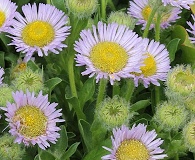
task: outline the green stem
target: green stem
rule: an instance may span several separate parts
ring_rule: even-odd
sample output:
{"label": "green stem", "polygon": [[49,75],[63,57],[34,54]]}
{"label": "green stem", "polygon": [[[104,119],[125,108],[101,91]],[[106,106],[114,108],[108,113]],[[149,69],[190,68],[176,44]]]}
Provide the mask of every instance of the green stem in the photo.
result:
{"label": "green stem", "polygon": [[108,4],[112,11],[116,11],[115,5],[114,5],[112,0],[108,0]]}
{"label": "green stem", "polygon": [[195,160],[195,153],[193,153],[194,160]]}
{"label": "green stem", "polygon": [[96,103],[96,109],[98,105],[102,100],[103,100],[106,88],[107,84],[107,80],[103,79],[101,79],[99,83],[99,89]]}
{"label": "green stem", "polygon": [[51,4],[51,1],[50,0],[46,0],[47,5],[48,4]]}
{"label": "green stem", "polygon": [[176,153],[174,158],[175,160],[179,160],[179,155]]}
{"label": "green stem", "polygon": [[74,57],[72,56],[69,57],[68,66],[68,70],[69,80],[72,96],[73,96],[77,98],[78,96],[77,97],[77,92],[75,83],[74,70]]}
{"label": "green stem", "polygon": [[[161,20],[161,16],[159,13],[157,16],[157,20],[155,24],[155,41],[160,41],[160,28]],[[155,105],[156,105],[160,102],[161,98],[161,87],[157,86],[156,87],[155,85],[154,90],[155,94],[154,92],[155,98]]]}
{"label": "green stem", "polygon": [[119,82],[115,81],[117,82],[114,82],[112,94],[112,97],[116,96],[114,95],[119,95],[120,91],[120,89]]}
{"label": "green stem", "polygon": [[149,30],[150,30],[150,26],[152,22],[156,12],[158,8],[158,7],[156,4],[152,10],[152,12],[151,12],[147,21],[147,23],[142,37],[145,38],[149,37],[148,36]]}
{"label": "green stem", "polygon": [[157,20],[155,24],[155,41],[160,41],[160,28],[161,20],[161,16],[159,13],[157,16]]}
{"label": "green stem", "polygon": [[106,20],[106,10],[107,4],[107,0],[102,0],[100,1],[101,5],[101,18],[104,20]]}
{"label": "green stem", "polygon": [[126,91],[125,97],[126,101],[130,102],[128,101],[130,101],[135,88],[134,81],[131,79],[128,79],[126,80],[127,84],[126,88],[127,86]]}

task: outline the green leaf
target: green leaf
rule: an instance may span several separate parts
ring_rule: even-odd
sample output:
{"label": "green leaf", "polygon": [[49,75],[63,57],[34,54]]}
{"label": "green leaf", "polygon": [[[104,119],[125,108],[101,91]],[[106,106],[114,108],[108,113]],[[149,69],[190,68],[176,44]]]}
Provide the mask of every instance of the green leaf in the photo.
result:
{"label": "green leaf", "polygon": [[137,111],[141,109],[145,108],[150,105],[150,100],[141,100],[137,102],[132,105],[130,109],[132,111]]}
{"label": "green leaf", "polygon": [[51,0],[51,4],[55,6],[57,8],[65,12],[66,13],[65,1],[63,0]]}
{"label": "green leaf", "polygon": [[51,92],[55,87],[57,85],[63,80],[57,77],[54,78],[52,78],[50,79],[45,82],[45,86],[49,88],[49,95],[51,95]]}
{"label": "green leaf", "polygon": [[55,160],[55,158],[52,154],[45,150],[41,150],[38,155],[35,155],[37,156],[33,159],[36,160]]}
{"label": "green leaf", "polygon": [[82,120],[79,120],[78,127],[79,125],[79,129],[83,139],[88,151],[90,151],[92,148],[92,143],[91,145],[92,139],[92,134],[90,130],[90,126],[91,127],[89,123],[84,120],[80,119]]}
{"label": "green leaf", "polygon": [[167,50],[169,51],[169,55],[171,63],[173,60],[174,62],[175,56],[175,54],[177,50],[180,40],[179,38],[174,38],[176,39],[171,40],[167,46]]}
{"label": "green leaf", "polygon": [[63,155],[60,159],[61,160],[67,160],[76,152],[77,148],[80,143],[81,142],[77,142],[73,144],[69,147],[69,148]]}
{"label": "green leaf", "polygon": [[92,98],[95,91],[95,82],[94,78],[89,78],[84,84],[79,93],[78,97],[79,97],[80,105],[82,108],[85,103],[86,102]]}
{"label": "green leaf", "polygon": [[5,53],[1,51],[0,52],[0,66],[4,68],[5,65],[4,56]]}
{"label": "green leaf", "polygon": [[36,65],[34,61],[29,60],[27,63],[27,66],[34,71],[41,69],[39,67],[39,66]]}
{"label": "green leaf", "polygon": [[77,98],[76,97],[72,97],[68,98],[67,93],[65,96],[66,100],[70,103],[68,104],[71,104],[71,107],[73,107],[76,113],[78,120],[83,119],[84,119],[85,121],[86,117],[82,110],[80,106],[80,104]]}
{"label": "green leaf", "polygon": [[111,147],[111,139],[109,139],[111,138],[107,139],[103,141],[101,141],[103,142],[92,149],[94,150],[92,150],[85,156],[83,160],[100,160],[102,156],[104,156],[110,153],[101,146]]}
{"label": "green leaf", "polygon": [[180,58],[180,62],[182,63],[193,64],[195,63],[195,47],[185,46],[186,45],[181,45],[182,53]]}
{"label": "green leaf", "polygon": [[[107,133],[107,128],[106,130],[105,126],[102,126],[102,123],[101,123],[96,119],[95,118],[91,126],[91,129],[90,129],[92,133],[92,141],[93,147],[97,146],[100,142],[104,141],[105,137]],[[98,138],[98,142],[97,140]]]}
{"label": "green leaf", "polygon": [[68,146],[68,140],[66,128],[63,124],[61,127],[60,125],[61,130],[60,131],[60,137],[56,143],[57,144],[54,144],[50,147],[48,151],[53,154],[56,158],[60,158],[64,153],[66,150]]}

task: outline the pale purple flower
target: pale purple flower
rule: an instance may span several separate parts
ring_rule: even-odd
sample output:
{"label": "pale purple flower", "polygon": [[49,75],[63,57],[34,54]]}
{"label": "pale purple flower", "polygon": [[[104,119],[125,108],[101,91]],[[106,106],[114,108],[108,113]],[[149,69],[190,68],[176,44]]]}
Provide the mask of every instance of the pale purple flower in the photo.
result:
{"label": "pale purple flower", "polygon": [[[195,43],[195,23],[194,22],[195,22],[195,15],[192,14],[191,16],[192,16],[193,20],[194,21],[192,24],[190,21],[187,22],[188,25],[189,25],[190,29],[186,29],[188,32],[191,33],[193,37],[189,37],[190,40],[191,40],[191,43]],[[190,30],[191,29],[191,30]]]}
{"label": "pale purple flower", "polygon": [[181,8],[190,9],[189,5],[193,5],[195,1],[195,0],[162,0],[162,2],[163,2],[165,6],[169,4],[176,7]]}
{"label": "pale purple flower", "polygon": [[11,25],[13,21],[14,15],[15,17],[17,7],[15,3],[14,3],[9,0],[1,0],[0,3],[0,32],[8,32]]}
{"label": "pale purple flower", "polygon": [[89,77],[96,76],[96,82],[103,78],[105,79],[109,79],[111,84],[113,84],[115,80],[120,81],[121,78],[126,78],[131,76],[131,72],[139,72],[142,51],[142,47],[140,43],[142,39],[134,32],[123,25],[119,25],[115,23],[109,24],[108,25],[101,22],[99,22],[97,26],[93,26],[92,31],[88,29],[89,30],[83,30],[80,34],[80,39],[75,42],[75,49],[78,53],[75,58],[78,66],[86,66],[86,70],[81,75],[89,75]]}
{"label": "pale purple flower", "polygon": [[13,22],[12,28],[9,32],[11,35],[12,41],[9,45],[15,45],[16,47],[16,51],[19,52],[26,53],[25,58],[26,59],[30,59],[34,52],[38,52],[38,56],[48,55],[49,52],[56,53],[54,54],[59,54],[59,51],[62,51],[63,48],[68,46],[63,43],[68,35],[70,34],[69,31],[70,27],[65,25],[68,23],[68,18],[64,13],[53,6],[52,5],[39,3],[39,5],[33,4],[31,7],[31,4],[27,4],[21,7],[24,15],[24,18],[18,11]]}
{"label": "pale purple flower", "polygon": [[140,81],[143,82],[144,86],[147,88],[150,83],[151,83],[158,86],[160,85],[159,80],[164,81],[166,81],[167,75],[171,67],[170,65],[170,61],[169,54],[164,44],[161,44],[158,42],[153,41],[155,40],[149,41],[150,40],[146,38],[144,39],[143,40],[144,48],[145,52],[143,53],[144,61],[144,66],[141,66],[141,73],[139,74],[134,74],[134,78],[135,86],[138,86],[138,82]]}
{"label": "pale purple flower", "polygon": [[9,126],[10,128],[9,133],[15,137],[16,137],[15,142],[19,144],[24,142],[24,145],[29,146],[30,144],[34,145],[37,144],[40,148],[44,149],[50,146],[49,142],[48,141],[55,144],[60,135],[58,132],[60,128],[56,126],[56,122],[64,122],[64,120],[58,118],[63,114],[59,112],[63,109],[60,109],[56,110],[57,103],[52,103],[48,102],[48,95],[43,96],[41,91],[36,98],[35,93],[30,93],[28,90],[25,94],[21,91],[15,91],[17,92],[13,93],[13,97],[15,102],[11,104],[10,102],[7,103],[7,107],[1,107],[2,110],[6,111],[5,116],[7,117],[5,121],[9,122]]}
{"label": "pale purple flower", "polygon": [[[128,9],[128,14],[129,14],[133,17],[137,19],[137,21],[136,25],[143,25],[142,29],[144,30],[146,26],[150,13],[151,13],[154,6],[151,5],[151,3],[149,3],[149,0],[133,0],[135,1],[130,1],[130,6]],[[177,21],[176,20],[180,18],[179,13],[180,15],[181,11],[180,8],[174,7],[167,7],[166,9],[161,7],[161,10],[159,7],[158,11],[160,12],[161,16],[161,23],[160,25],[162,29],[165,29],[172,25],[170,24]],[[153,19],[153,23],[152,21],[150,28],[151,29],[155,27],[155,22]],[[156,15],[154,17],[155,20],[157,16],[157,12]]]}
{"label": "pale purple flower", "polygon": [[102,157],[102,160],[109,160],[128,159],[130,160],[135,159],[139,159],[156,160],[164,158],[168,156],[162,152],[165,151],[159,147],[163,143],[163,139],[162,141],[161,138],[156,139],[157,135],[155,131],[156,130],[148,131],[146,129],[147,125],[141,124],[136,125],[133,125],[131,129],[130,129],[124,125],[119,128],[117,128],[113,129],[113,136],[111,136],[112,143],[112,147],[111,149],[104,146],[103,148],[109,151],[111,153]]}

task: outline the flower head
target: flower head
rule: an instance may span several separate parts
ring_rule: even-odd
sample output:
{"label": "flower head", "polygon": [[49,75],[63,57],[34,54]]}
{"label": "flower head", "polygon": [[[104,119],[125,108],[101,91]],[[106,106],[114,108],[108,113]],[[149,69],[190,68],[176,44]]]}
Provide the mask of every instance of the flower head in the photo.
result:
{"label": "flower head", "polygon": [[43,96],[41,91],[36,98],[33,91],[33,93],[32,93],[28,91],[24,94],[23,91],[15,91],[17,92],[13,93],[14,103],[9,103],[8,102],[7,107],[2,107],[0,108],[8,113],[5,113],[6,117],[6,121],[9,122],[9,126],[10,128],[9,133],[16,137],[15,142],[19,144],[23,142],[26,146],[38,144],[40,148],[44,149],[50,146],[51,145],[47,142],[55,143],[60,136],[57,132],[61,129],[60,128],[56,126],[56,122],[63,122],[64,120],[58,118],[63,114],[59,112],[61,111],[61,109],[57,110],[56,109],[57,103],[49,103],[48,100],[48,95]]}
{"label": "flower head", "polygon": [[17,7],[15,3],[14,3],[9,0],[1,0],[0,5],[0,32],[7,32],[10,28],[11,25],[13,21],[13,19],[15,15]]}
{"label": "flower head", "polygon": [[83,30],[80,35],[81,36],[80,40],[75,42],[75,49],[78,53],[76,57],[77,66],[86,66],[86,71],[82,72],[82,75],[90,75],[90,77],[96,75],[96,82],[103,78],[109,79],[111,84],[113,84],[115,80],[120,81],[121,78],[129,77],[131,72],[140,72],[140,71],[142,48],[139,44],[141,40],[136,33],[122,25],[119,25],[115,23],[109,24],[107,25],[99,21],[97,28],[93,25],[93,30]]}
{"label": "flower head", "polygon": [[96,13],[96,11],[98,7],[98,0],[66,0],[65,2],[66,6],[70,12],[71,12],[76,16],[81,19],[84,18],[89,18],[95,11]]}
{"label": "flower head", "polygon": [[102,160],[135,160],[133,159],[146,160],[150,159],[154,160],[161,159],[168,156],[166,154],[162,154],[164,150],[159,147],[163,142],[160,138],[156,139],[157,135],[155,131],[154,130],[150,131],[145,130],[147,126],[143,124],[138,124],[137,126],[135,125],[130,129],[124,125],[120,128],[113,129],[113,136],[111,137],[112,141],[113,148],[112,149],[105,147],[104,148],[110,152],[112,153],[102,157]]}
{"label": "flower head", "polygon": [[121,11],[117,11],[115,12],[111,12],[111,13],[108,18],[108,23],[112,23],[114,22],[120,25],[124,25],[128,27],[133,30],[135,26],[137,20],[131,16]]}
{"label": "flower head", "polygon": [[15,144],[14,141],[14,137],[10,135],[6,134],[4,134],[4,135],[0,137],[0,153],[1,159],[6,160],[10,160],[12,159],[17,160],[21,160],[23,155],[25,154],[25,150],[20,146],[22,145]]}
{"label": "flower head", "polygon": [[[138,20],[136,24],[139,25],[143,25],[142,29],[145,29],[147,22],[149,18],[150,14],[151,13],[153,9],[156,4],[150,3],[150,0],[133,0],[135,1],[130,1],[130,7],[128,8],[128,12],[130,15]],[[154,28],[155,24],[155,22],[157,19],[157,14],[160,14],[161,16],[161,21],[160,25],[162,29],[168,28],[169,27],[171,23],[175,22],[175,21],[181,17],[177,16],[181,13],[181,10],[179,8],[167,6],[168,7],[160,6],[159,7],[159,8],[155,15],[150,27],[150,29]]]}
{"label": "flower head", "polygon": [[195,152],[195,143],[194,139],[195,135],[195,120],[191,120],[191,121],[187,123],[183,130],[183,134],[184,142],[185,146],[192,152]]}
{"label": "flower head", "polygon": [[179,97],[187,97],[190,95],[195,93],[195,75],[190,65],[185,66],[183,65],[182,65],[175,66],[175,67],[169,71],[167,78],[166,84],[167,86],[165,94],[170,98]]}
{"label": "flower head", "polygon": [[13,28],[8,32],[11,34],[12,42],[10,45],[15,45],[17,50],[16,51],[18,52],[23,51],[21,52],[26,53],[26,59],[30,59],[32,55],[34,52],[38,52],[38,56],[48,55],[48,52],[52,52],[56,54],[57,54],[63,49],[61,48],[67,47],[63,42],[69,34],[69,31],[70,27],[65,25],[68,21],[67,22],[67,17],[64,13],[53,6],[52,6],[48,4],[44,4],[40,3],[37,7],[36,3],[31,6],[31,4],[24,5],[22,8],[25,17],[22,17],[22,16],[18,11],[13,22]]}
{"label": "flower head", "polygon": [[104,100],[104,101],[99,104],[95,111],[95,115],[101,124],[102,123],[105,127],[107,129],[111,129],[115,127],[118,127],[124,124],[128,125],[130,119],[134,116],[135,112],[130,111],[130,105],[126,100],[121,97],[117,96],[112,97],[114,98],[109,98],[109,97]]}
{"label": "flower head", "polygon": [[162,2],[163,2],[165,6],[169,4],[173,6],[181,8],[190,9],[189,5],[193,5],[195,1],[195,0],[162,0]]}
{"label": "flower head", "polygon": [[[190,31],[190,29],[186,29],[191,35],[192,33],[192,37],[190,37],[188,38],[192,41],[190,42],[194,44],[195,42],[195,23],[193,22],[194,23],[192,23],[188,21],[187,23],[191,29]],[[195,21],[195,15],[191,15],[193,19],[193,21]]]}
{"label": "flower head", "polygon": [[154,114],[154,119],[164,130],[168,131],[173,130],[177,130],[183,127],[186,122],[187,122],[188,118],[188,113],[185,108],[184,105],[178,104],[175,102],[170,101],[166,102],[167,101],[157,105],[155,116]]}
{"label": "flower head", "polygon": [[162,81],[166,81],[168,70],[169,72],[170,66],[170,61],[168,52],[164,45],[159,43],[160,42],[156,42],[153,40],[149,42],[149,39],[143,39],[144,47],[144,52],[143,57],[145,57],[144,60],[144,64],[145,65],[141,66],[141,73],[137,74],[136,72],[133,77],[134,78],[135,86],[138,86],[138,81],[141,80],[146,88],[149,84],[152,83],[155,85],[159,86],[161,84],[157,81],[161,80]]}
{"label": "flower head", "polygon": [[26,91],[27,89],[31,92],[35,92],[35,93],[39,92],[39,91],[44,89],[43,73],[39,73],[39,71],[34,71],[29,68],[26,68],[24,71],[20,72],[16,75],[14,80],[12,80],[12,83],[17,90],[21,90]]}
{"label": "flower head", "polygon": [[12,93],[14,91],[13,87],[9,86],[5,84],[1,85],[0,86],[0,94],[1,92],[0,101],[0,105],[1,107],[5,107],[7,104],[7,102],[13,102],[13,98]]}

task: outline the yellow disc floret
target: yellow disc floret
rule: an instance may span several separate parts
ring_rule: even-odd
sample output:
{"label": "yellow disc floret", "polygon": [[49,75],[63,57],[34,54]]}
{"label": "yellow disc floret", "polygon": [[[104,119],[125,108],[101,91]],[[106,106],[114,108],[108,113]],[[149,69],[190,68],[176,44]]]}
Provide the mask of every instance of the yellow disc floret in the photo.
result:
{"label": "yellow disc floret", "polygon": [[146,66],[143,66],[140,68],[142,72],[142,74],[146,77],[151,76],[155,74],[157,70],[157,67],[156,62],[154,58],[151,54],[147,53],[146,56],[148,57],[144,59],[144,65]]}
{"label": "yellow disc floret", "polygon": [[148,20],[149,17],[151,13],[152,9],[150,6],[145,6],[142,11],[142,15],[144,19],[144,20]]}
{"label": "yellow disc floret", "polygon": [[109,73],[114,73],[118,72],[123,69],[126,65],[128,61],[128,55],[124,48],[118,44],[114,42],[100,42],[93,47],[90,53],[90,58],[94,66],[104,72]]}
{"label": "yellow disc floret", "polygon": [[44,135],[46,131],[47,123],[47,118],[42,111],[38,108],[34,106],[31,106],[27,105],[22,107],[17,110],[13,118],[13,121],[16,122],[20,121],[20,126],[18,130],[19,133],[24,136],[28,138],[36,138],[37,136]]}
{"label": "yellow disc floret", "polygon": [[0,27],[3,25],[6,19],[6,16],[4,12],[0,11]]}
{"label": "yellow disc floret", "polygon": [[30,46],[34,46],[43,47],[52,42],[55,36],[55,32],[53,26],[47,22],[41,21],[34,21],[34,22],[27,24],[24,28],[22,32],[22,38],[25,43]]}
{"label": "yellow disc floret", "polygon": [[145,145],[141,142],[137,140],[131,139],[130,140],[126,140],[122,142],[120,146],[118,148],[116,152],[116,159],[119,160],[148,160],[149,158],[149,153]]}

